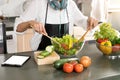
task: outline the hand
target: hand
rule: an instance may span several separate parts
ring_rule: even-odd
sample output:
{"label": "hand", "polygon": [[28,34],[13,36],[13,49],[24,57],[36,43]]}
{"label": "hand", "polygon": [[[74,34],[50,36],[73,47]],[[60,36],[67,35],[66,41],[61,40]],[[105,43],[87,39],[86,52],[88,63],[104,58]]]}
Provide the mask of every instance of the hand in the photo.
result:
{"label": "hand", "polygon": [[91,17],[89,17],[88,20],[88,27],[86,28],[91,29],[92,29],[96,26],[98,25],[98,20],[95,19]]}
{"label": "hand", "polygon": [[37,32],[41,34],[43,34],[47,35],[47,33],[45,29],[45,28],[42,23],[32,20],[33,21],[28,22],[30,23],[30,27],[31,27]]}

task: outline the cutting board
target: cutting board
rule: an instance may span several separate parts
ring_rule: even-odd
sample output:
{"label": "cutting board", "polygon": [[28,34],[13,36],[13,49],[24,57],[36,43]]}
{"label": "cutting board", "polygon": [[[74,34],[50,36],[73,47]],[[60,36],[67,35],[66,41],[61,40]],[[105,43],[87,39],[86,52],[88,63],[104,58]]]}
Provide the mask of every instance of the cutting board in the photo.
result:
{"label": "cutting board", "polygon": [[42,59],[37,58],[38,54],[39,56],[40,51],[36,51],[35,53],[34,51],[34,57],[35,61],[37,64],[38,65],[42,65],[53,64],[54,62],[55,61],[60,59],[60,56],[55,52],[53,52],[48,56]]}

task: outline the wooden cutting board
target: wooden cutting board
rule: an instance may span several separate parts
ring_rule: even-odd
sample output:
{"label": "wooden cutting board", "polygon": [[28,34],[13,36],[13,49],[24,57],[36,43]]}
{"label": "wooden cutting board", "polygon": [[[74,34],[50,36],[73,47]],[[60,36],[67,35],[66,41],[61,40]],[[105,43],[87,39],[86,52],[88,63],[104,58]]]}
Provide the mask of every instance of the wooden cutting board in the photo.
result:
{"label": "wooden cutting board", "polygon": [[34,51],[34,58],[37,64],[38,65],[42,65],[53,64],[54,62],[55,61],[60,59],[60,56],[55,52],[53,52],[48,56],[42,59],[38,59],[37,56],[39,55],[40,51],[36,51],[35,53]]}

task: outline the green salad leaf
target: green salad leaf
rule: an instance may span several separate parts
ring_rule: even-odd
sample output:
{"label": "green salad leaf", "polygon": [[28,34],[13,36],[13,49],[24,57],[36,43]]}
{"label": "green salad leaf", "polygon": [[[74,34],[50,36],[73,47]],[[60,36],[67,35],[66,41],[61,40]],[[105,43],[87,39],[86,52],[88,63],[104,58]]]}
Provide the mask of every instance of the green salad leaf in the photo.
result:
{"label": "green salad leaf", "polygon": [[105,39],[107,38],[108,39],[112,42],[113,42],[115,38],[118,38],[118,35],[115,29],[111,27],[113,26],[109,23],[102,23],[100,26],[100,30],[95,31],[94,36],[94,37],[96,40],[100,38]]}

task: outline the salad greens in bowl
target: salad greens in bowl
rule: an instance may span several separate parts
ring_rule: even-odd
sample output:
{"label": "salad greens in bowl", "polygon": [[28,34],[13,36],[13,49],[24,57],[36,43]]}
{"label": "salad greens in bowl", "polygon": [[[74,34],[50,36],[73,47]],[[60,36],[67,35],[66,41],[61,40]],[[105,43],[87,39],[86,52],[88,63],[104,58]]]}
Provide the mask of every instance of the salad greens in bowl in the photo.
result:
{"label": "salad greens in bowl", "polygon": [[[54,42],[53,40],[52,43],[53,47],[54,45],[54,50],[62,57],[70,57],[74,56],[78,53],[80,52],[84,45],[84,41],[82,42],[75,38],[70,35],[67,34],[65,35],[61,38],[55,37],[53,38]],[[57,42],[61,44],[59,45],[55,42],[54,41],[58,41]]]}
{"label": "salad greens in bowl", "polygon": [[99,50],[105,55],[112,55],[117,56],[115,55],[120,55],[120,33],[116,30],[114,29],[110,23],[103,23],[99,26],[99,30],[95,31],[94,36],[94,37],[96,41],[96,45]]}

